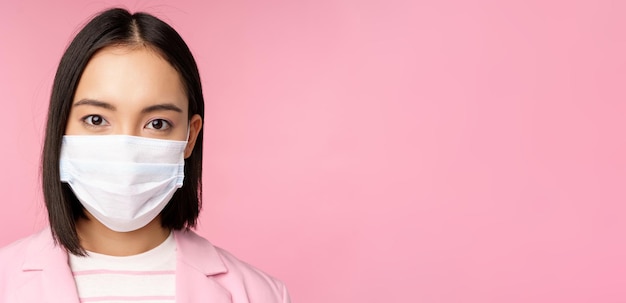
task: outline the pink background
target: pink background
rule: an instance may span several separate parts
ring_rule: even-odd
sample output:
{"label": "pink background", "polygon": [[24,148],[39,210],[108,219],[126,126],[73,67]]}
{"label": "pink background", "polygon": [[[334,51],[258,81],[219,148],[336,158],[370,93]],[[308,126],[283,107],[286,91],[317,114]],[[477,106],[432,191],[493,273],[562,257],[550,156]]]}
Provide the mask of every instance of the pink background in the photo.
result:
{"label": "pink background", "polygon": [[626,302],[626,135],[626,1],[342,1],[330,0],[284,1],[4,1],[0,2],[0,122],[1,157],[0,246],[40,229],[46,222],[39,183],[38,168],[50,85],[60,56],[76,29],[95,12],[119,3],[132,10],[145,10],[163,18],[177,29],[194,52],[202,74],[206,100],[205,149],[205,205],[198,231],[216,244],[285,281],[295,302]]}

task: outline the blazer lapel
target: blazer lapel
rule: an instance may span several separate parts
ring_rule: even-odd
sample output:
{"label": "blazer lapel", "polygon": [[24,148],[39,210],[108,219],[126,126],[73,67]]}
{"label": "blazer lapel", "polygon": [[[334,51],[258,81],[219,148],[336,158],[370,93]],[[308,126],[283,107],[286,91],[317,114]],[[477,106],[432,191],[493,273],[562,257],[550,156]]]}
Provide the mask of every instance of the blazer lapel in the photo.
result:
{"label": "blazer lapel", "polygon": [[[15,292],[15,302],[52,302],[79,303],[75,282],[68,263],[68,256],[66,251],[54,243],[49,229],[45,229],[33,240],[25,253],[25,261],[22,267],[23,283],[19,291]],[[207,240],[190,231],[176,231],[175,235],[177,247],[176,278],[176,302],[193,303],[207,302],[218,303],[228,303],[232,302],[230,293],[214,280],[213,276],[228,272],[217,251]]]}
{"label": "blazer lapel", "polygon": [[232,302],[230,293],[218,283],[214,280],[212,276],[222,274],[228,271],[221,259],[216,249],[206,240],[191,231],[176,231],[175,236],[177,247],[176,282],[176,302],[195,303],[203,302],[222,303],[228,303]]}
{"label": "blazer lapel", "polygon": [[25,282],[17,295],[22,298],[17,302],[59,302],[78,303],[79,301],[74,279],[68,264],[68,256],[65,250],[55,244],[52,238],[50,229],[45,229],[39,233],[31,243],[25,253],[25,261],[22,267],[22,274],[26,277]]}

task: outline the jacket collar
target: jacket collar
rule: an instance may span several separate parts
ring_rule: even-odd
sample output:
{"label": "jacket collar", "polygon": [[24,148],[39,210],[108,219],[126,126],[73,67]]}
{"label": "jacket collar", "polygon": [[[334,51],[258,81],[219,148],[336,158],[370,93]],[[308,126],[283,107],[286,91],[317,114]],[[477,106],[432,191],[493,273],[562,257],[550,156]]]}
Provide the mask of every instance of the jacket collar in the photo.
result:
{"label": "jacket collar", "polygon": [[[232,294],[211,276],[227,273],[228,269],[222,260],[219,251],[205,239],[190,231],[175,231],[176,246],[177,250],[176,273],[176,302],[201,303],[205,302],[222,303],[232,303]],[[22,267],[22,272],[38,272],[36,276],[28,275],[29,279],[22,286],[15,302],[56,302],[79,303],[78,294],[68,260],[68,252],[54,241],[51,234],[51,230],[48,228],[33,236],[25,252],[25,258]],[[31,277],[41,277],[39,279]]]}
{"label": "jacket collar", "polygon": [[[24,261],[22,267],[22,272],[38,272],[38,275],[29,275],[30,279],[25,280],[20,291],[17,295],[16,301],[21,302],[41,302],[53,299],[58,302],[79,303],[77,292],[72,273],[68,263],[68,256],[66,250],[62,248],[54,242],[51,234],[51,230],[48,228],[34,235],[25,251]],[[39,279],[34,277],[42,277]]]}
{"label": "jacket collar", "polygon": [[174,235],[177,245],[177,257],[179,261],[195,269],[206,276],[210,276],[229,272],[228,270],[215,246],[214,246],[207,240],[201,237],[191,230],[185,230],[181,231],[174,231]]}
{"label": "jacket collar", "polygon": [[[195,232],[189,230],[185,231],[174,231],[177,248],[177,260],[195,269],[206,276],[216,275],[228,272],[228,270],[221,258],[216,248],[210,242],[196,234]],[[25,261],[22,265],[22,271],[31,271],[42,270],[46,268],[68,267],[68,256],[66,250],[64,249],[53,240],[50,228],[47,228],[35,235],[25,253]]]}
{"label": "jacket collar", "polygon": [[67,266],[67,252],[54,242],[50,228],[46,228],[33,236],[25,252],[24,262],[22,265],[22,271],[33,271],[42,270],[45,268],[60,266]]}
{"label": "jacket collar", "polygon": [[227,268],[224,263],[217,249],[205,239],[190,231],[175,231],[174,234],[177,244],[176,293],[176,301],[188,303],[202,303],[206,302],[221,303],[232,303],[232,298],[231,293],[220,284],[213,276],[228,272]]}

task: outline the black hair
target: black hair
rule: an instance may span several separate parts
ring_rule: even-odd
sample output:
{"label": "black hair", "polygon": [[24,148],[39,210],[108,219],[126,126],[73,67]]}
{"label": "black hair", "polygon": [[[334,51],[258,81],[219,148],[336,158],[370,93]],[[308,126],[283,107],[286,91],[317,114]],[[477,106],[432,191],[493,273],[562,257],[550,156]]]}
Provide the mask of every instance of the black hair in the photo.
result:
{"label": "black hair", "polygon": [[[62,141],[75,92],[82,74],[87,64],[94,54],[105,47],[114,46],[145,47],[155,51],[167,61],[178,71],[185,88],[189,104],[189,118],[196,114],[204,118],[204,102],[198,69],[195,61],[187,45],[176,31],[166,23],[150,14],[139,12],[132,14],[125,9],[113,8],[102,12],[89,21],[78,33],[68,46],[60,61],[54,80],[50,100],[42,159],[42,185],[52,233],[55,241],[71,253],[84,256],[85,250],[81,247],[76,228],[76,220],[85,216],[84,209],[68,185],[60,181],[59,159]],[[201,128],[191,155],[185,161],[185,183],[179,188],[161,213],[161,223],[163,227],[178,230],[195,227],[201,207],[202,189],[202,158],[203,132]]]}

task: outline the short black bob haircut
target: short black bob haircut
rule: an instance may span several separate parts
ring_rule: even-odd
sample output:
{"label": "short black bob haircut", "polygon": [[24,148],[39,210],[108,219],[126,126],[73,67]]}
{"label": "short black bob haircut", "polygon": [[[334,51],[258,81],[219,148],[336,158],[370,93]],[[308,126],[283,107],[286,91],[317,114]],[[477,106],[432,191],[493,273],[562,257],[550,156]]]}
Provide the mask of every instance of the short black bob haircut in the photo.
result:
{"label": "short black bob haircut", "polygon": [[[133,14],[122,8],[113,8],[100,13],[87,23],[71,42],[61,59],[54,79],[49,107],[42,159],[42,185],[52,233],[54,240],[72,254],[83,255],[87,252],[80,245],[75,223],[78,218],[85,216],[84,209],[68,185],[60,181],[59,164],[61,145],[76,88],[86,65],[95,53],[104,48],[111,46],[146,47],[156,52],[172,65],[178,72],[185,87],[189,105],[189,118],[196,114],[204,118],[204,102],[198,68],[189,48],[180,36],[172,27],[150,14],[138,12]],[[201,128],[192,155],[185,160],[185,180],[182,188],[178,189],[161,213],[162,226],[175,230],[188,229],[196,225],[201,206],[202,190],[202,158],[203,132]]]}

